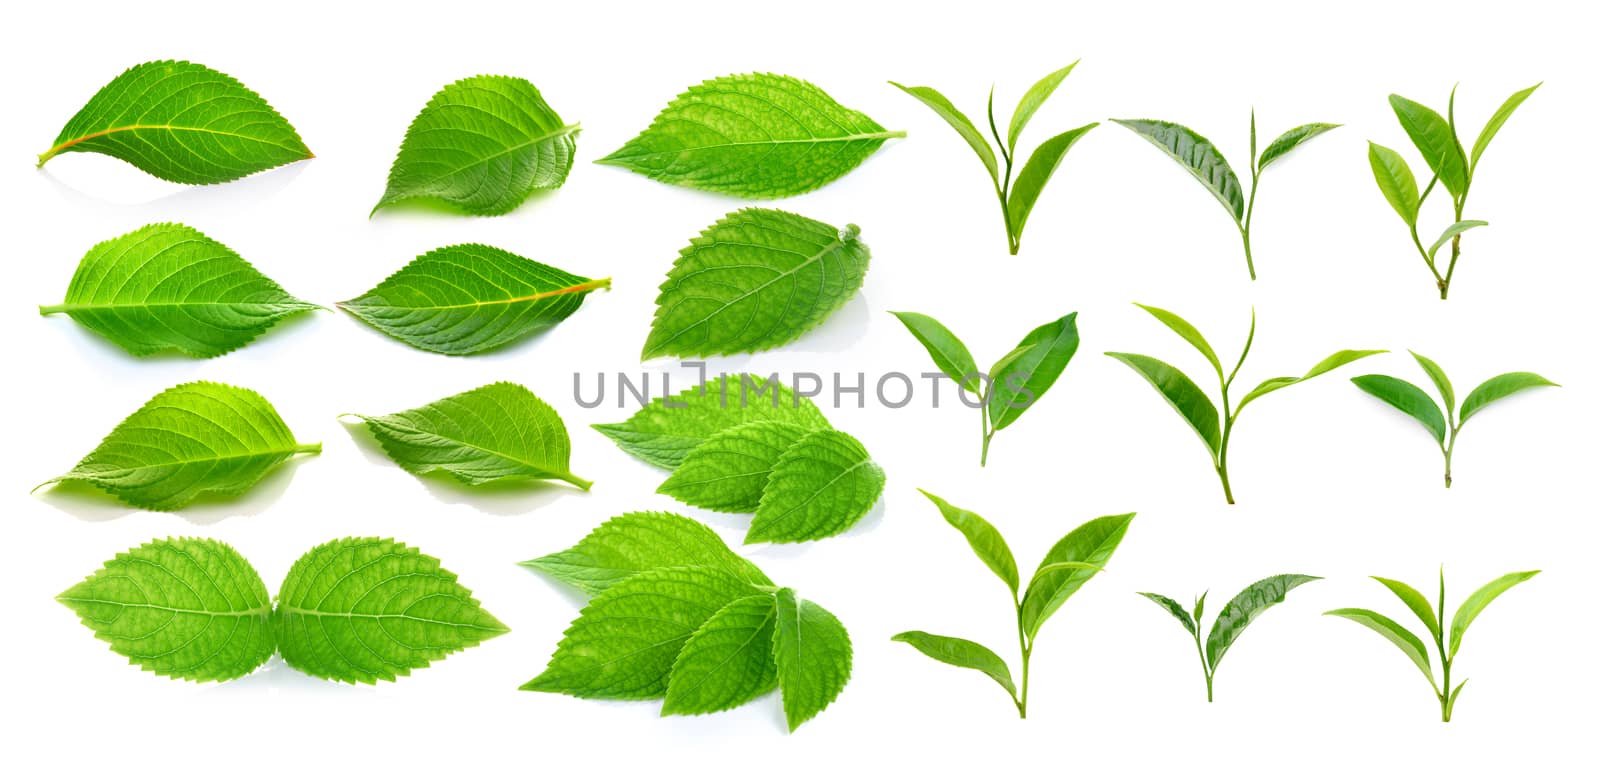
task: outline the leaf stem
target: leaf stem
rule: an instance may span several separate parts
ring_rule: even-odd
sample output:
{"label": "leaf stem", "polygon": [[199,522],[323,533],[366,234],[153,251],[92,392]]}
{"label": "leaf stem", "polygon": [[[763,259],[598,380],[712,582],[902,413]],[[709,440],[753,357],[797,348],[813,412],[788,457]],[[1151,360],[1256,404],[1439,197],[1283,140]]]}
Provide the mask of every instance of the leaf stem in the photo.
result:
{"label": "leaf stem", "polygon": [[1207,660],[1200,638],[1198,620],[1195,625],[1195,631],[1193,635],[1202,666],[1205,677],[1208,704],[1214,702],[1213,693],[1213,683],[1214,673]]}
{"label": "leaf stem", "polygon": [[1004,184],[998,184],[996,189],[1001,205],[1007,233],[1009,253],[1013,255],[1018,254],[1020,247],[1020,239],[1013,226],[1009,211],[1009,187],[1012,175],[1013,160],[1006,141],[999,134],[993,111],[993,89],[991,89],[987,112],[989,126],[1005,165]]}
{"label": "leaf stem", "polygon": [[1452,422],[1450,426],[1450,435],[1447,443],[1440,446],[1443,453],[1445,462],[1444,481],[1444,485],[1448,490],[1452,484],[1452,477],[1451,466],[1454,446],[1460,427]]}
{"label": "leaf stem", "polygon": [[[1242,237],[1247,266],[1251,280],[1256,280],[1256,273],[1254,268],[1251,247],[1250,231],[1254,204],[1259,185],[1260,172],[1252,149],[1251,171],[1252,177],[1252,183],[1244,220],[1240,225],[1240,232]],[[1254,137],[1252,131],[1252,148]]]}
{"label": "leaf stem", "polygon": [[1030,664],[1032,645],[1028,639],[1024,628],[1022,605],[1014,593],[1014,604],[1016,613],[1018,638],[1022,664],[1021,669],[1021,685],[1020,694],[1016,699],[1020,719],[1026,719],[1029,684]]}
{"label": "leaf stem", "polygon": [[320,454],[323,445],[319,442],[317,443],[309,443],[296,445],[293,451],[294,454]]}

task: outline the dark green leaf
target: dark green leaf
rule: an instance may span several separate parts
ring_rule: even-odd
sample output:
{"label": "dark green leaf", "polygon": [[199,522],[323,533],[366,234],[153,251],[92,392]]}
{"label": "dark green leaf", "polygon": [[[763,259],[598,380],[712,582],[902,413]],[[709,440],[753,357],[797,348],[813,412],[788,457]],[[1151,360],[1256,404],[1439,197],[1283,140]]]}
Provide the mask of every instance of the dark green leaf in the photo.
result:
{"label": "dark green leaf", "polygon": [[1218,412],[1213,403],[1186,374],[1159,360],[1141,354],[1106,352],[1108,356],[1123,362],[1147,380],[1188,424],[1204,442],[1213,458],[1220,452],[1221,434]]}
{"label": "dark green leaf", "polygon": [[1493,377],[1473,389],[1462,402],[1459,424],[1464,425],[1470,417],[1492,403],[1527,389],[1538,387],[1557,387],[1558,385],[1537,374],[1529,372],[1512,372]]}
{"label": "dark green leaf", "polygon": [[978,156],[985,166],[992,179],[998,184],[999,176],[997,160],[994,152],[984,135],[966,116],[938,91],[930,87],[921,86],[909,87],[896,82],[890,81],[892,85],[922,102],[947,122],[969,145]]}
{"label": "dark green leaf", "polygon": [[1033,329],[1018,345],[1017,349],[997,363],[990,374],[992,379],[987,406],[992,429],[997,432],[1015,421],[1053,385],[1077,350],[1079,338],[1074,312]]}
{"label": "dark green leaf", "polygon": [[1132,130],[1164,152],[1183,167],[1209,191],[1238,223],[1243,220],[1245,203],[1238,178],[1223,156],[1210,141],[1184,126],[1166,121],[1113,119],[1113,121]]}
{"label": "dark green leaf", "polygon": [[1437,442],[1444,443],[1447,429],[1445,417],[1435,402],[1422,390],[1409,382],[1386,375],[1370,374],[1352,378],[1352,382],[1359,388],[1418,421],[1431,433]]}
{"label": "dark green leaf", "polygon": [[1014,153],[1017,142],[1024,128],[1036,112],[1071,72],[1078,62],[1077,61],[1047,75],[1030,87],[1018,104],[1009,125],[1007,141],[1009,150]]}
{"label": "dark green leaf", "polygon": [[976,513],[953,506],[943,499],[924,490],[919,490],[938,507],[945,521],[962,533],[973,551],[1015,594],[1019,589],[1018,569],[1013,555],[999,530]]}
{"label": "dark green leaf", "polygon": [[1192,635],[1196,634],[1196,621],[1186,609],[1173,599],[1155,593],[1139,592],[1139,594],[1154,602],[1166,610],[1183,625],[1186,630]]}
{"label": "dark green leaf", "polygon": [[[1065,536],[1053,546],[1042,561],[1040,570],[1054,563],[1077,562],[1104,567],[1122,540],[1135,514],[1129,513],[1097,518],[1083,524]],[[1022,603],[1022,625],[1027,637],[1034,638],[1045,621],[1080,588],[1099,572],[1089,569],[1052,571],[1031,583]]]}
{"label": "dark green leaf", "polygon": [[1402,126],[1429,166],[1453,197],[1459,198],[1467,188],[1467,175],[1466,160],[1447,120],[1432,109],[1398,95],[1391,94],[1388,101]]}
{"label": "dark green leaf", "polygon": [[975,360],[967,348],[957,336],[941,323],[929,316],[912,312],[891,312],[925,348],[938,368],[963,388],[975,394],[980,393],[981,381]]}
{"label": "dark green leaf", "polygon": [[1264,170],[1269,164],[1287,154],[1302,144],[1319,135],[1339,127],[1342,124],[1320,123],[1310,123],[1289,130],[1278,137],[1260,154],[1258,165],[1258,171]]}
{"label": "dark green leaf", "polygon": [[936,635],[919,631],[908,631],[896,635],[890,640],[909,644],[934,660],[954,666],[978,671],[988,676],[1003,687],[1012,697],[1016,698],[1016,688],[1006,662],[989,648],[975,642],[959,638]]}
{"label": "dark green leaf", "polygon": [[1399,216],[1410,226],[1415,227],[1420,207],[1420,199],[1416,180],[1404,158],[1392,149],[1369,142],[1369,162],[1376,181],[1386,199]]}
{"label": "dark green leaf", "polygon": [[1475,143],[1471,153],[1471,162],[1469,168],[1469,174],[1475,170],[1481,156],[1489,144],[1511,115],[1533,92],[1541,86],[1542,82],[1511,95],[1497,110],[1481,131]]}
{"label": "dark green leaf", "polygon": [[1535,570],[1507,574],[1490,582],[1477,590],[1464,601],[1452,618],[1449,643],[1450,656],[1454,657],[1469,626],[1484,609],[1495,599],[1509,589],[1535,576],[1542,571]]}
{"label": "dark green leaf", "polygon": [[1030,214],[1039,196],[1064,156],[1078,140],[1099,124],[1091,123],[1055,136],[1038,146],[1023,167],[1014,182],[1009,195],[1008,208],[1009,223],[1013,238],[1019,239]]}
{"label": "dark green leaf", "polygon": [[1284,574],[1263,579],[1247,587],[1233,598],[1222,608],[1213,624],[1206,643],[1206,659],[1214,673],[1224,656],[1247,626],[1273,605],[1281,604],[1290,590],[1311,581],[1320,580],[1319,577],[1295,574]]}

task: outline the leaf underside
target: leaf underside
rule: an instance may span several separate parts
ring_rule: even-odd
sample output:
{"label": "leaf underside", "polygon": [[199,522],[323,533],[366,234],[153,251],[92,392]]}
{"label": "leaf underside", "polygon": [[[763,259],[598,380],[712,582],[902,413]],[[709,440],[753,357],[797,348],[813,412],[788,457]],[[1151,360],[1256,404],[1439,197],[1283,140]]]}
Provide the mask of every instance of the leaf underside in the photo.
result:
{"label": "leaf underside", "polygon": [[709,380],[702,386],[692,386],[674,395],[655,399],[622,423],[593,425],[625,452],[660,468],[675,469],[694,447],[727,428],[753,421],[780,421],[811,429],[830,428],[829,423],[810,399],[799,397],[783,383],[740,373],[732,373]]}
{"label": "leaf underside", "polygon": [[520,563],[591,595],[596,594],[634,575],[659,568],[697,566],[719,569],[754,585],[771,585],[771,580],[752,563],[733,553],[719,536],[704,524],[682,515],[658,512],[636,512],[620,515],[607,520],[570,549]]}
{"label": "leaf underside", "polygon": [[886,478],[882,469],[870,459],[865,448],[849,434],[829,429],[821,429],[807,434],[783,452],[771,472],[746,538],[746,543],[791,543],[818,539],[839,534],[853,526],[869,512],[883,492]]}
{"label": "leaf underside", "polygon": [[1359,388],[1420,423],[1433,437],[1437,443],[1444,444],[1447,428],[1445,416],[1433,399],[1418,387],[1404,380],[1381,374],[1370,374],[1352,378],[1352,382]]}
{"label": "leaf underside", "polygon": [[780,589],[776,596],[776,625],[773,640],[777,676],[788,726],[791,732],[823,710],[836,699],[851,676],[853,648],[845,627],[827,610],[807,600],[799,600],[791,589]]}

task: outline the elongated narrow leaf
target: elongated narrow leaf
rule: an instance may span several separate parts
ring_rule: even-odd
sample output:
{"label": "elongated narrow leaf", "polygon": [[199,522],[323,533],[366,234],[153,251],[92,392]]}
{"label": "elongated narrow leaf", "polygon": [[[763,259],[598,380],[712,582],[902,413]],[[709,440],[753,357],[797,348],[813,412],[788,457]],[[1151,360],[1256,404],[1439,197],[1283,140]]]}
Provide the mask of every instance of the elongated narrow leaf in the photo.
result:
{"label": "elongated narrow leaf", "polygon": [[1258,171],[1264,170],[1272,163],[1315,137],[1339,127],[1342,124],[1320,123],[1310,123],[1288,130],[1275,139],[1261,154],[1258,161]]}
{"label": "elongated narrow leaf", "polygon": [[936,366],[964,389],[975,394],[980,393],[981,385],[978,368],[972,355],[959,338],[941,323],[929,316],[912,312],[892,312],[922,345],[932,358]]}
{"label": "elongated narrow leaf", "polygon": [[1405,583],[1394,579],[1373,576],[1372,578],[1387,588],[1401,600],[1424,624],[1431,636],[1438,639],[1440,632],[1439,620],[1433,607],[1429,600],[1419,591]]}
{"label": "elongated narrow leaf", "polygon": [[270,624],[272,608],[267,588],[253,567],[230,546],[207,538],[159,539],[117,555],[94,574],[57,596],[99,639],[143,669],[166,677],[202,682],[230,680],[253,672],[272,655],[275,645]]}
{"label": "elongated narrow leaf", "polygon": [[1144,378],[1188,424],[1205,444],[1213,459],[1218,455],[1221,442],[1220,419],[1215,405],[1186,374],[1166,363],[1148,356],[1130,353],[1106,352],[1108,356],[1123,362]]}
{"label": "elongated narrow leaf", "polygon": [[1447,428],[1445,416],[1431,397],[1415,385],[1400,379],[1378,373],[1352,378],[1352,382],[1359,388],[1419,422],[1441,445],[1445,440]]}
{"label": "elongated narrow leaf", "polygon": [[154,61],[132,67],[107,84],[64,126],[50,149],[39,155],[40,167],[60,153],[93,152],[115,157],[161,179],[186,184],[211,184],[233,180],[264,170],[313,157],[293,127],[260,96],[231,77],[201,65],[180,61]]}
{"label": "elongated narrow leaf", "polygon": [[1483,153],[1505,123],[1518,107],[1541,86],[1542,82],[1511,95],[1496,111],[1481,131],[1472,149],[1469,168],[1469,177],[1474,172]]}
{"label": "elongated narrow leaf", "polygon": [[771,199],[795,195],[824,186],[854,169],[889,138],[904,136],[904,132],[887,130],[860,112],[843,107],[815,85],[791,77],[760,73],[721,77],[692,87],[669,104],[643,133],[598,163],[623,167],[670,184],[755,199]]}
{"label": "elongated narrow leaf", "polygon": [[780,589],[776,595],[777,623],[773,639],[773,649],[786,719],[791,732],[822,711],[837,698],[851,676],[853,649],[846,629],[833,614],[812,602],[798,599],[791,589]]}
{"label": "elongated narrow leaf", "polygon": [[1283,574],[1269,577],[1256,582],[1245,588],[1227,603],[1217,615],[1206,641],[1206,656],[1213,673],[1227,652],[1246,628],[1263,613],[1273,606],[1282,603],[1289,591],[1306,583],[1321,579],[1313,576],[1294,574]]}
{"label": "elongated narrow leaf", "polygon": [[1008,665],[1001,657],[985,646],[965,639],[932,634],[920,631],[908,631],[892,636],[891,641],[907,643],[923,654],[939,662],[980,672],[991,678],[1015,698],[1017,692]]}
{"label": "elongated narrow leaf", "polygon": [[321,307],[295,298],[229,248],[182,224],[162,223],[148,226],[93,246],[79,264],[61,304],[39,307],[41,315],[64,313],[137,357],[172,350],[199,358],[220,355],[243,346],[286,317]]}
{"label": "elongated narrow leaf", "polygon": [[1429,358],[1414,351],[1409,351],[1419,365],[1424,370],[1439,392],[1443,400],[1445,413],[1452,416],[1455,412],[1456,396],[1451,381],[1439,365]]}
{"label": "elongated narrow leaf", "polygon": [[813,429],[776,421],[754,421],[723,430],[692,449],[670,477],[656,491],[688,504],[713,511],[751,513],[758,509],[771,472],[785,452]]}
{"label": "elongated narrow leaf", "polygon": [[1055,136],[1038,146],[1020,171],[1013,184],[1008,199],[1008,209],[1009,223],[1013,238],[1019,239],[1039,196],[1066,154],[1076,142],[1099,124],[1091,123]]}
{"label": "elongated narrow leaf", "polygon": [[844,532],[861,520],[871,509],[883,492],[886,478],[882,469],[870,459],[865,448],[849,434],[829,429],[822,429],[807,434],[783,453],[771,472],[746,538],[745,543],[789,543],[819,539]]}
{"label": "elongated narrow leaf", "polygon": [[[1135,515],[1131,513],[1097,518],[1083,524],[1059,540],[1040,563],[1041,569],[1054,563],[1079,562],[1104,568],[1122,540]],[[1022,602],[1021,615],[1023,629],[1030,639],[1035,637],[1046,620],[1079,589],[1099,572],[1089,569],[1051,571],[1032,582]]]}
{"label": "elongated narrow leaf", "polygon": [[1038,110],[1072,71],[1078,62],[1074,62],[1045,76],[1029,88],[1017,105],[1010,122],[1007,134],[1008,149],[1014,153],[1017,143],[1024,128]]}
{"label": "elongated narrow leaf", "polygon": [[1529,372],[1510,372],[1493,377],[1474,388],[1465,398],[1462,403],[1459,424],[1464,425],[1468,419],[1490,404],[1525,390],[1538,387],[1555,387],[1559,385],[1537,374]]}
{"label": "elongated narrow leaf", "polygon": [[999,185],[999,173],[995,154],[984,134],[973,124],[971,120],[943,95],[934,88],[923,86],[906,86],[890,80],[891,84],[921,102],[932,110],[957,132],[978,156],[996,185]]}
{"label": "elongated narrow leaf", "polygon": [[561,480],[587,491],[592,483],[569,472],[570,441],[564,424],[555,410],[522,385],[499,381],[413,409],[382,416],[358,415],[394,462],[416,475],[442,472],[461,483],[476,485],[509,480]]}
{"label": "elongated narrow leaf", "polygon": [[1400,649],[1424,673],[1431,685],[1435,683],[1430,657],[1424,643],[1412,633],[1384,615],[1368,610],[1353,608],[1345,608],[1327,611],[1323,614],[1349,619],[1379,634]]}
{"label": "elongated narrow leaf", "polygon": [[666,567],[698,566],[719,569],[752,585],[771,585],[772,581],[752,563],[733,553],[719,536],[705,525],[685,516],[660,512],[633,512],[610,518],[569,549],[519,563],[592,595],[640,573]]}
{"label": "elongated narrow leaf", "polygon": [[1408,164],[1400,154],[1389,148],[1369,142],[1369,163],[1378,186],[1390,205],[1407,224],[1415,227],[1420,209],[1420,198],[1416,180]]}
{"label": "elongated narrow leaf", "polygon": [[1212,194],[1236,222],[1243,221],[1245,202],[1238,178],[1219,150],[1207,139],[1184,126],[1166,121],[1112,119],[1116,123],[1133,131],[1164,152],[1186,170]]}
{"label": "elongated narrow leaf", "polygon": [[1479,614],[1495,599],[1509,589],[1532,578],[1542,571],[1534,570],[1522,572],[1509,573],[1488,583],[1469,596],[1456,611],[1451,622],[1449,648],[1451,658],[1456,655],[1466,631]]}
{"label": "elongated narrow leaf", "polygon": [[661,714],[689,715],[713,713],[737,707],[770,691],[778,685],[773,640],[777,617],[776,599],[773,595],[759,594],[736,599],[717,611],[687,640],[671,668]]}
{"label": "elongated narrow leaf", "polygon": [[391,681],[510,630],[482,608],[471,592],[435,559],[394,540],[366,537],[334,540],[312,549],[292,565],[280,589],[273,619],[280,652],[288,665],[313,676],[344,682],[373,684],[379,680]]}
{"label": "elongated narrow leaf", "polygon": [[179,385],[158,394],[122,422],[70,471],[44,484],[68,481],[89,483],[131,505],[152,510],[174,510],[186,506],[202,494],[237,496],[258,482],[267,472],[296,453],[320,453],[321,444],[299,444],[271,404],[253,390],[202,381]]}
{"label": "elongated narrow leaf", "polygon": [[341,308],[389,336],[422,350],[453,355],[476,354],[502,347],[558,324],[578,309],[589,291],[610,286],[610,279],[587,279],[494,247],[478,244],[462,244],[439,248],[420,256],[362,296],[337,304]]}
{"label": "elongated narrow leaf", "polygon": [[1428,258],[1432,259],[1442,247],[1468,230],[1488,225],[1487,221],[1477,220],[1464,220],[1448,226],[1435,242],[1427,249]]}
{"label": "elongated narrow leaf", "polygon": [[1467,173],[1466,160],[1447,120],[1429,107],[1392,93],[1388,99],[1400,123],[1429,166],[1452,196],[1458,198],[1467,188]]}
{"label": "elongated narrow leaf", "polygon": [[1195,348],[1213,367],[1220,379],[1223,372],[1221,363],[1213,348],[1200,331],[1189,322],[1177,314],[1164,309],[1135,303],[1135,305],[1148,313]]}
{"label": "elongated narrow leaf", "polygon": [[456,81],[436,93],[409,126],[390,171],[386,190],[374,210],[412,199],[437,199],[469,214],[486,215],[504,214],[518,207],[533,192],[562,186],[573,164],[578,124],[565,124],[532,83],[521,78],[483,75]]}
{"label": "elongated narrow leaf", "polygon": [[1011,590],[1013,594],[1019,592],[1020,584],[1017,565],[1011,550],[998,529],[976,513],[954,506],[943,499],[924,490],[918,490],[934,503],[947,523],[962,533],[972,550]]}
{"label": "elongated narrow leaf", "polygon": [[987,406],[992,431],[998,431],[1013,423],[1044,395],[1059,377],[1077,350],[1079,337],[1076,321],[1077,312],[1073,312],[1038,327],[1028,333],[1011,353],[1001,359],[992,370]]}
{"label": "elongated narrow leaf", "polygon": [[1338,352],[1317,363],[1303,375],[1298,377],[1276,377],[1264,381],[1247,394],[1239,403],[1237,409],[1241,410],[1247,404],[1264,395],[1289,386],[1309,380],[1357,360],[1386,352],[1385,350],[1347,350]]}
{"label": "elongated narrow leaf", "polygon": [[[672,395],[655,399],[622,423],[594,424],[594,428],[611,439],[625,452],[658,467],[675,470],[691,449],[724,429],[752,421],[780,421],[812,429],[830,428],[829,423],[810,399],[801,397],[776,379],[767,379],[743,373],[722,375]],[[670,382],[663,382],[663,388],[670,388]]]}
{"label": "elongated narrow leaf", "polygon": [[763,351],[791,342],[817,326],[850,299],[862,285],[870,259],[870,251],[859,238],[860,228],[849,224],[842,230],[818,221],[774,209],[744,209],[732,213],[705,230],[681,251],[656,299],[657,310],[641,356],[645,360],[662,356],[699,356]]}
{"label": "elongated narrow leaf", "polygon": [[1196,634],[1196,620],[1183,606],[1173,599],[1158,594],[1146,592],[1137,593],[1145,597],[1164,609],[1171,615],[1192,635]]}

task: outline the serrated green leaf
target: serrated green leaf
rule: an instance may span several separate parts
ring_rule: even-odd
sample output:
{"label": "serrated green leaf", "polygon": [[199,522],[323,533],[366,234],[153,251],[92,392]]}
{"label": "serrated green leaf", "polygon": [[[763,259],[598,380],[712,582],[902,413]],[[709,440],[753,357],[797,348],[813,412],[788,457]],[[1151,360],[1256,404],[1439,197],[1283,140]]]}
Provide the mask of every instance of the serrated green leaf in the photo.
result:
{"label": "serrated green leaf", "polygon": [[1481,156],[1489,144],[1512,114],[1529,96],[1542,85],[1543,82],[1510,95],[1496,111],[1481,131],[1472,149],[1468,173],[1469,178],[1476,169]]}
{"label": "serrated green leaf", "polygon": [[625,452],[650,464],[667,469],[675,469],[693,448],[724,429],[748,422],[767,420],[784,422],[811,429],[829,429],[829,423],[812,401],[798,396],[781,382],[754,377],[744,373],[734,373],[709,380],[702,386],[692,386],[670,397],[657,398],[622,423],[594,424],[594,428],[611,439]]}
{"label": "serrated green leaf", "polygon": [[757,352],[789,343],[820,324],[859,291],[869,266],[870,251],[859,238],[860,229],[853,224],[841,229],[784,211],[752,208],[735,211],[702,232],[681,251],[655,299],[658,306],[641,357],[646,360],[666,355],[695,356]]}
{"label": "serrated green leaf", "polygon": [[1158,594],[1146,592],[1137,592],[1164,609],[1182,625],[1190,635],[1196,634],[1196,620],[1182,605],[1170,598]]}
{"label": "serrated green leaf", "polygon": [[1372,374],[1355,377],[1351,380],[1357,387],[1403,413],[1412,417],[1428,430],[1438,443],[1444,443],[1447,429],[1445,416],[1434,401],[1418,387],[1404,380],[1381,374]]}
{"label": "serrated green leaf", "polygon": [[391,681],[510,630],[482,608],[469,590],[436,559],[388,538],[343,538],[315,547],[295,562],[284,579],[273,618],[280,653],[288,665],[313,676],[342,682],[372,684],[380,680]]}
{"label": "serrated green leaf", "polygon": [[1439,620],[1432,605],[1427,598],[1414,588],[1400,581],[1376,576],[1371,577],[1387,588],[1401,600],[1423,623],[1433,637],[1438,638],[1440,633]]}
{"label": "serrated green leaf", "polygon": [[610,279],[586,279],[494,247],[478,244],[462,244],[439,248],[418,257],[359,298],[337,303],[339,307],[389,336],[423,350],[452,355],[470,355],[500,348],[555,325],[577,311],[589,291],[610,286]]}
{"label": "serrated green leaf", "polygon": [[265,584],[250,564],[230,546],[210,539],[177,538],[156,540],[117,555],[95,573],[58,596],[57,600],[73,610],[96,637],[143,669],[166,677],[202,682],[229,680],[254,672],[276,650],[270,623],[272,605]]}
{"label": "serrated green leaf", "polygon": [[1285,376],[1267,379],[1253,389],[1240,400],[1236,412],[1252,401],[1274,391],[1309,380],[1362,358],[1387,352],[1383,350],[1350,350],[1346,349],[1329,356],[1315,365],[1303,375],[1298,377]]}
{"label": "serrated green leaf", "polygon": [[[1080,562],[1104,568],[1122,540],[1135,515],[1131,513],[1096,518],[1079,526],[1056,543],[1041,562],[1039,572],[1053,563]],[[1100,571],[1085,569],[1052,571],[1031,583],[1021,605],[1022,625],[1029,639],[1035,638],[1043,624],[1079,589]]]}
{"label": "serrated green leaf", "polygon": [[1392,620],[1381,614],[1368,610],[1353,608],[1346,608],[1327,611],[1323,614],[1349,619],[1379,634],[1400,649],[1425,675],[1431,684],[1437,688],[1431,666],[1431,659],[1423,642],[1412,633]]}
{"label": "serrated green leaf", "polygon": [[174,350],[196,358],[214,357],[242,347],[284,318],[321,307],[293,297],[226,246],[183,224],[163,223],[150,225],[93,246],[83,257],[60,304],[39,307],[41,315],[63,313],[137,357]]}
{"label": "serrated green leaf", "polygon": [[761,594],[736,599],[717,611],[687,640],[671,668],[661,714],[691,715],[718,712],[742,705],[770,691],[778,685],[773,643],[777,612],[773,595]]}
{"label": "serrated green leaf", "polygon": [[919,631],[908,631],[892,636],[891,641],[907,643],[926,656],[942,663],[983,673],[1000,685],[1015,699],[1017,691],[1008,666],[1004,660],[990,649],[980,644],[960,638],[937,635]]}
{"label": "serrated green leaf", "polygon": [[1109,352],[1105,354],[1123,362],[1149,382],[1195,432],[1207,447],[1213,459],[1217,457],[1221,443],[1221,431],[1218,412],[1214,404],[1186,374],[1164,362],[1141,354]]}
{"label": "serrated green leaf", "polygon": [[1099,124],[1095,122],[1076,128],[1055,136],[1038,146],[1020,171],[1010,190],[1007,210],[1012,239],[1020,240],[1025,225],[1043,189],[1066,154],[1076,142]]}
{"label": "serrated green leaf", "polygon": [[409,126],[391,169],[386,190],[372,211],[410,199],[436,199],[472,215],[499,215],[517,208],[533,192],[561,187],[572,167],[578,124],[565,124],[530,81],[516,77],[483,75],[458,80],[436,93]]}
{"label": "serrated green leaf", "polygon": [[[1048,99],[1075,67],[1078,60],[1047,75],[1031,86],[1018,103],[1009,125],[1007,140],[1009,150],[1014,153],[1017,142],[1024,128],[1044,102]],[[1039,156],[1036,150],[1035,157]]]}
{"label": "serrated green leaf", "polygon": [[980,394],[981,380],[975,360],[963,342],[951,331],[936,319],[920,313],[890,311],[923,346],[939,369],[964,389],[975,394]]}
{"label": "serrated green leaf", "polygon": [[1416,225],[1420,207],[1420,199],[1416,180],[1408,164],[1400,154],[1388,148],[1369,141],[1369,164],[1380,190],[1397,214],[1411,227]]}
{"label": "serrated green leaf", "polygon": [[520,384],[496,382],[413,409],[382,416],[357,415],[398,465],[417,476],[441,472],[469,486],[508,480],[538,480],[559,479],[587,491],[592,484],[569,471],[570,442],[564,423],[554,409]]}
{"label": "serrated green leaf", "polygon": [[1465,192],[1468,183],[1466,160],[1447,120],[1429,107],[1392,93],[1388,100],[1400,123],[1429,166],[1453,197],[1458,198]]}
{"label": "serrated green leaf", "polygon": [[1206,644],[1207,661],[1214,672],[1224,656],[1247,626],[1273,605],[1282,603],[1291,589],[1320,578],[1312,576],[1295,574],[1283,574],[1269,577],[1256,582],[1245,588],[1224,606],[1213,623]]}
{"label": "serrated green leaf", "polygon": [[684,503],[713,511],[751,513],[758,509],[771,472],[784,452],[813,429],[776,421],[754,421],[725,429],[690,450],[672,475],[658,487],[657,492],[668,495]]}
{"label": "serrated green leaf", "polygon": [[1243,221],[1245,202],[1237,176],[1218,149],[1208,140],[1185,126],[1165,121],[1111,119],[1116,123],[1130,129],[1161,150],[1186,170],[1212,194],[1236,222]]}
{"label": "serrated green leaf", "polygon": [[160,179],[186,184],[211,184],[233,180],[264,170],[313,157],[294,129],[260,96],[231,77],[201,65],[180,61],[154,61],[132,67],[106,85],[64,126],[51,148],[39,156],[40,167],[60,153],[93,152],[121,159]]}
{"label": "serrated green leaf", "polygon": [[1510,372],[1493,377],[1473,389],[1462,402],[1459,425],[1464,425],[1470,417],[1490,404],[1527,389],[1539,387],[1558,387],[1559,385],[1531,372]]}
{"label": "serrated green leaf", "polygon": [[1447,227],[1439,237],[1427,250],[1427,255],[1431,260],[1443,246],[1466,231],[1488,225],[1487,221],[1479,220],[1463,220]]}
{"label": "serrated green leaf", "polygon": [[670,103],[643,133],[597,163],[624,167],[661,182],[754,199],[783,198],[819,188],[848,173],[874,152],[886,139],[905,136],[903,131],[888,131],[862,113],[843,107],[814,85],[796,78],[762,73],[725,76],[693,86]]}
{"label": "serrated green leaf", "polygon": [[1076,322],[1077,313],[1073,312],[1031,330],[1011,353],[1001,359],[992,369],[987,404],[991,430],[997,432],[1013,423],[1046,393],[1064,370],[1077,350],[1079,338]]}
{"label": "serrated green leaf", "polygon": [[719,536],[705,525],[685,516],[661,512],[633,512],[614,517],[601,524],[570,549],[519,563],[591,595],[596,594],[629,577],[658,568],[696,566],[720,569],[753,585],[771,586],[772,581],[752,563],[733,553]]}
{"label": "serrated green leaf", "polygon": [[852,646],[846,629],[832,613],[807,600],[799,600],[791,589],[778,590],[776,597],[777,621],[773,641],[773,649],[786,719],[791,732],[822,711],[835,700],[850,678],[852,667]]}
{"label": "serrated green leaf", "polygon": [[1135,305],[1148,313],[1195,348],[1213,367],[1220,379],[1223,374],[1222,366],[1213,348],[1199,330],[1176,313],[1161,308],[1135,303]]}
{"label": "serrated green leaf", "polygon": [[1495,599],[1509,589],[1532,578],[1542,571],[1535,570],[1507,574],[1490,582],[1477,590],[1465,600],[1452,617],[1449,642],[1449,651],[1452,658],[1456,655],[1465,633],[1470,625],[1483,610]]}
{"label": "serrated green leaf", "polygon": [[934,88],[923,86],[906,86],[890,80],[890,84],[918,100],[931,109],[962,137],[984,165],[994,183],[999,185],[999,174],[996,156],[987,139],[971,120],[943,95]]}
{"label": "serrated green leaf", "polygon": [[1258,171],[1265,170],[1270,163],[1282,157],[1306,142],[1322,134],[1339,127],[1342,124],[1320,123],[1310,123],[1293,128],[1280,135],[1260,154],[1257,167]]}
{"label": "serrated green leaf", "polygon": [[1456,398],[1452,383],[1439,365],[1429,358],[1414,351],[1409,351],[1417,362],[1429,377],[1442,397],[1444,404],[1444,410],[1447,415],[1454,415],[1456,406]]}
{"label": "serrated green leaf", "polygon": [[861,520],[871,509],[883,492],[886,479],[883,469],[871,460],[865,448],[848,433],[822,428],[807,434],[783,453],[771,472],[746,538],[745,543],[789,543],[814,540],[844,532]]}
{"label": "serrated green leaf", "polygon": [[998,529],[976,513],[954,506],[936,495],[919,489],[921,493],[934,503],[947,523],[962,533],[974,553],[1009,587],[1014,595],[1019,591],[1020,583],[1017,566],[1012,552]]}
{"label": "serrated green leaf", "polygon": [[39,486],[68,481],[89,483],[133,506],[153,510],[173,510],[184,507],[203,494],[237,496],[260,480],[267,472],[296,453],[319,453],[322,445],[298,443],[271,404],[254,391],[201,380],[177,386],[157,394],[120,424],[70,471]]}

